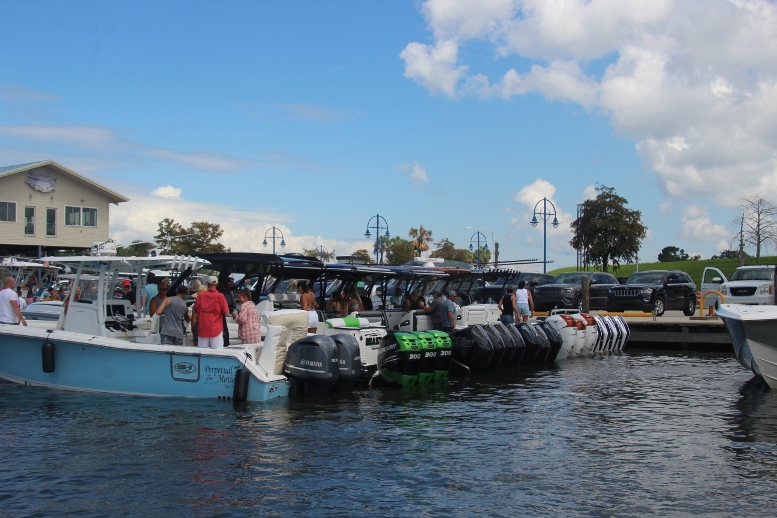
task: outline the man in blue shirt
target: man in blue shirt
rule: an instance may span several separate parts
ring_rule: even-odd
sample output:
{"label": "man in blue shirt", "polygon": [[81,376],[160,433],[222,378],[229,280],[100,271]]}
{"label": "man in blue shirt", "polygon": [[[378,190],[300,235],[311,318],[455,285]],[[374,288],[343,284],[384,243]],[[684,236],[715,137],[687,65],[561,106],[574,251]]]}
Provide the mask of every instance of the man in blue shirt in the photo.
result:
{"label": "man in blue shirt", "polygon": [[448,299],[443,304],[443,313],[442,330],[449,333],[455,329],[456,325],[456,308],[455,304],[456,300],[456,292],[452,290],[448,293]]}

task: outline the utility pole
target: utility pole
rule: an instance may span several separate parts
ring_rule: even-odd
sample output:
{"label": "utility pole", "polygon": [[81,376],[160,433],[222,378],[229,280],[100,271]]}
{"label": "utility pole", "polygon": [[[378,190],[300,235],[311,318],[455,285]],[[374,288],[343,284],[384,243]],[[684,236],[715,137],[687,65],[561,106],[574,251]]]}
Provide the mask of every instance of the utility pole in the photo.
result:
{"label": "utility pole", "polygon": [[498,268],[499,252],[499,244],[498,242],[494,242],[494,268],[496,269]]}

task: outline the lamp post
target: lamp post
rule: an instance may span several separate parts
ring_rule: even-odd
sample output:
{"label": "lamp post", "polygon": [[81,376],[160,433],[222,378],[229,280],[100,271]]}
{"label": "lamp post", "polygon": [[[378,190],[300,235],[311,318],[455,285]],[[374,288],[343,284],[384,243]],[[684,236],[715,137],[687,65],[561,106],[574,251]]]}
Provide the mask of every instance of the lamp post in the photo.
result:
{"label": "lamp post", "polygon": [[[375,231],[376,239],[374,252],[376,256],[376,264],[381,264],[382,255],[381,236],[380,234],[382,230],[385,230],[384,238],[389,238],[390,236],[388,224],[384,218],[378,214],[375,215],[368,222],[365,237],[369,239],[371,236],[370,228]],[[384,251],[389,252],[387,246]]]}
{"label": "lamp post", "polygon": [[494,232],[489,230],[481,229],[474,227],[468,226],[465,228],[483,232],[490,233],[492,238],[492,246],[494,246],[493,257],[494,255],[494,268],[498,267],[497,266],[496,262],[498,258],[498,243],[496,243],[494,236]]}
{"label": "lamp post", "polygon": [[473,251],[473,245],[472,243],[476,238],[477,242],[477,265],[478,269],[481,269],[481,254],[480,256],[481,248],[481,236],[485,245],[484,246],[485,249],[488,250],[488,244],[485,236],[482,232],[478,231],[471,236],[469,248],[470,251]]}
{"label": "lamp post", "polygon": [[[546,273],[547,259],[546,255],[547,247],[547,221],[550,216],[553,216],[552,224],[553,228],[558,228],[559,224],[557,217],[555,205],[551,201],[546,198],[544,198],[535,204],[534,213],[533,217],[530,223],[533,227],[537,226],[539,222],[536,216],[540,216],[543,220],[544,224],[543,235],[543,273]],[[543,206],[542,211],[538,211],[538,207],[542,202]],[[549,212],[548,203],[552,208],[552,212]]]}
{"label": "lamp post", "polygon": [[322,246],[320,246],[316,248],[314,252],[314,256],[318,258],[322,261],[330,259],[331,256],[329,252],[326,247]]}
{"label": "lamp post", "polygon": [[281,244],[280,242],[281,247],[285,247],[285,242],[283,234],[277,227],[273,226],[272,228],[267,230],[264,237],[263,246],[267,247],[268,243],[267,238],[268,240],[268,233],[273,232],[269,239],[272,239],[273,247],[273,254],[276,254],[276,240],[281,238]]}

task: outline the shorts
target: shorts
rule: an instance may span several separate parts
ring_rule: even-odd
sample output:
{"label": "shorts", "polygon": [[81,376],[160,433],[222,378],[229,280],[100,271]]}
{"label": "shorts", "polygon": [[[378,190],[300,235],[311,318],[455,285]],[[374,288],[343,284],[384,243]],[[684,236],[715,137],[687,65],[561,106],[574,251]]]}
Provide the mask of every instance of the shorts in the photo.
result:
{"label": "shorts", "polygon": [[515,324],[515,319],[514,315],[503,315],[500,317],[500,321],[504,324]]}
{"label": "shorts", "polygon": [[178,337],[167,335],[161,334],[161,345],[183,345],[183,337]]}
{"label": "shorts", "polygon": [[223,334],[220,334],[215,337],[207,338],[202,337],[198,337],[198,348],[207,348],[216,349],[223,348],[224,343],[224,339]]}
{"label": "shorts", "polygon": [[316,328],[318,325],[319,321],[317,312],[313,310],[309,310],[311,311],[307,311],[308,315],[308,328]]}
{"label": "shorts", "polygon": [[518,313],[522,316],[530,316],[531,312],[529,304],[523,303],[518,303],[517,306]]}

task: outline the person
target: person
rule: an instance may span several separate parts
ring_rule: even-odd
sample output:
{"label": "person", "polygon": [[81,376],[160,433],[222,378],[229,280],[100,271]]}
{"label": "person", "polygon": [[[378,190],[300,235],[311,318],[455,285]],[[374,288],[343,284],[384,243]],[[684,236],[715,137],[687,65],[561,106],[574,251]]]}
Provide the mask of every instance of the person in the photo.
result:
{"label": "person", "polygon": [[251,299],[251,290],[244,288],[238,292],[238,300],[240,304],[240,311],[233,313],[233,317],[238,325],[238,336],[243,344],[257,344],[261,343],[261,330],[260,317],[256,306]]}
{"label": "person", "polygon": [[135,305],[136,299],[136,295],[132,287],[131,281],[128,278],[122,281],[123,296],[122,298],[129,301],[131,305]]}
{"label": "person", "polygon": [[[77,286],[74,296],[74,300],[76,301],[80,301],[81,297],[81,288]],[[71,300],[69,296],[68,296],[64,302],[63,305],[63,311],[66,315],[67,312],[70,300]]]}
{"label": "person", "polygon": [[199,292],[193,309],[198,327],[198,333],[197,346],[201,348],[206,348],[217,349],[224,347],[223,326],[224,317],[230,312],[224,295],[217,290],[218,282],[218,278],[212,275],[207,278],[207,290]]}
{"label": "person", "polygon": [[[234,285],[234,280],[230,275],[225,282],[221,281],[218,286],[218,291],[224,295],[229,310],[229,314],[232,314],[236,308],[236,303],[233,291]],[[223,342],[228,346],[230,342],[228,324],[227,326],[226,314],[222,322],[223,336]]]}
{"label": "person", "polygon": [[346,310],[348,314],[358,311],[363,311],[364,307],[361,300],[355,287],[350,287],[346,293]]}
{"label": "person", "polygon": [[149,315],[153,315],[156,314],[157,310],[167,297],[167,292],[170,286],[170,280],[167,276],[163,278],[157,279],[157,287],[158,291],[156,295],[150,300],[149,305]]}
{"label": "person", "polygon": [[500,321],[505,324],[515,324],[515,315],[517,311],[517,305],[516,296],[512,285],[508,285],[506,288],[506,292],[500,300],[498,304],[498,307],[501,311]]}
{"label": "person", "polygon": [[27,283],[24,285],[27,290],[27,294],[26,303],[29,304],[33,302],[35,294],[37,290],[37,281],[36,277],[31,275],[28,279]]}
{"label": "person", "polygon": [[[193,341],[194,346],[198,346],[198,332],[199,324],[196,319],[196,315],[192,310],[191,319],[191,326]],[[196,300],[198,297],[199,293],[207,290],[207,286],[203,285],[200,285],[197,292],[192,295],[192,298]]]}
{"label": "person", "polygon": [[524,323],[528,323],[529,317],[534,313],[534,305],[531,293],[525,287],[525,280],[520,280],[515,295],[518,311]]}
{"label": "person", "polygon": [[303,310],[307,311],[308,315],[308,333],[316,333],[318,325],[318,315],[316,309],[318,305],[316,301],[315,295],[304,279],[297,282],[297,291],[301,294],[300,301],[300,305]]}
{"label": "person", "polygon": [[142,307],[142,316],[150,316],[149,309],[150,302],[158,293],[158,287],[156,283],[156,276],[153,272],[149,272],[146,279],[146,285],[141,292],[141,299],[140,303]]}
{"label": "person", "polygon": [[402,289],[398,286],[394,289],[394,294],[390,298],[390,302],[394,308],[398,308],[402,307]]}
{"label": "person", "polygon": [[43,285],[39,285],[39,288],[37,294],[37,300],[41,301],[45,301],[50,299],[50,283],[44,283]]}
{"label": "person", "polygon": [[193,296],[194,294],[199,292],[201,285],[200,281],[196,278],[195,278],[193,279],[192,279],[188,286],[188,290],[189,294]]}
{"label": "person", "polygon": [[454,290],[450,290],[448,294],[448,299],[443,304],[443,315],[442,330],[447,333],[451,333],[456,327],[456,293]]}
{"label": "person", "polygon": [[419,292],[415,291],[406,299],[403,307],[406,311],[410,311],[418,309],[426,309],[425,301],[421,298]]}
{"label": "person", "polygon": [[4,288],[0,293],[0,323],[17,325],[20,323],[27,327],[27,323],[22,314],[18,300],[19,296],[15,290],[15,282],[14,278],[9,276],[5,278],[3,284]]}
{"label": "person", "polygon": [[440,289],[433,292],[433,299],[430,305],[424,308],[427,314],[431,314],[433,329],[443,331],[443,303],[444,303]]}
{"label": "person", "polygon": [[162,345],[183,345],[184,331],[184,321],[191,321],[185,299],[188,293],[188,288],[183,285],[178,285],[175,297],[166,297],[157,309],[155,314],[161,316],[160,335]]}
{"label": "person", "polygon": [[25,308],[27,304],[25,299],[21,294],[21,287],[16,287],[17,298],[19,306],[19,309],[22,310]]}
{"label": "person", "polygon": [[345,315],[344,309],[345,301],[344,296],[342,292],[334,292],[331,296],[324,310],[328,313],[332,313],[333,317],[337,318],[341,317]]}
{"label": "person", "polygon": [[64,301],[67,297],[67,293],[64,286],[60,286],[58,292],[58,296],[60,301]]}

